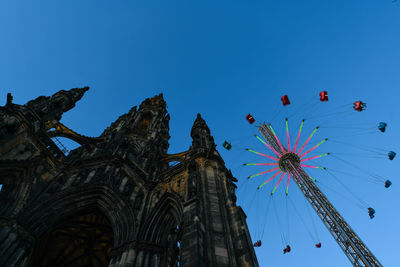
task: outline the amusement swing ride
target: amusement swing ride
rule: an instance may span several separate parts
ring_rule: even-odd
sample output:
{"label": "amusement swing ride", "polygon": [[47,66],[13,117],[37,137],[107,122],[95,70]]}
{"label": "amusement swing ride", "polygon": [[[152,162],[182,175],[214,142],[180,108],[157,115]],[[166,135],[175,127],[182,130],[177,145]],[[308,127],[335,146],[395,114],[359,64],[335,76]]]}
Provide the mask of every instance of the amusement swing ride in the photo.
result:
{"label": "amusement swing ride", "polygon": [[[261,188],[276,177],[280,177],[272,191],[271,196],[273,194],[286,175],[286,188],[285,192],[287,196],[291,178],[295,182],[305,198],[313,208],[317,214],[350,261],[353,266],[383,266],[339,213],[328,199],[316,185],[316,180],[305,172],[304,168],[327,169],[323,167],[308,165],[308,161],[329,155],[331,153],[326,153],[315,156],[306,156],[329,139],[327,137],[309,149],[304,151],[306,146],[319,128],[317,125],[302,146],[298,147],[304,123],[304,118],[302,121],[294,145],[290,145],[290,136],[288,124],[288,118],[285,119],[287,144],[284,146],[274,130],[271,124],[262,123],[256,127],[261,136],[256,134],[255,137],[266,146],[273,156],[262,153],[246,148],[246,150],[250,152],[271,160],[273,162],[261,163],[246,163],[242,165],[249,166],[253,165],[262,166],[270,166],[271,169],[249,176],[248,179],[262,175],[275,172],[268,180],[258,186],[257,189]],[[366,104],[361,101],[357,101],[353,103],[353,109],[360,112],[366,109]],[[328,95],[326,91],[320,93],[320,101],[328,101]],[[288,96],[284,95],[281,99],[283,105],[285,106],[290,104]],[[252,124],[256,121],[251,114],[247,114],[246,118],[249,123]],[[381,132],[385,132],[386,123],[382,122],[377,126]],[[371,220],[374,216],[375,210],[369,206],[368,211]],[[395,157],[396,153],[391,150],[387,155],[391,161]],[[223,147],[229,150],[233,147],[229,142],[225,141]],[[284,255],[292,250],[289,244],[283,249]],[[388,188],[391,184],[390,180],[385,180],[385,187]],[[253,245],[257,247],[261,246],[261,240],[259,240]],[[318,248],[322,247],[320,242],[315,245]]]}

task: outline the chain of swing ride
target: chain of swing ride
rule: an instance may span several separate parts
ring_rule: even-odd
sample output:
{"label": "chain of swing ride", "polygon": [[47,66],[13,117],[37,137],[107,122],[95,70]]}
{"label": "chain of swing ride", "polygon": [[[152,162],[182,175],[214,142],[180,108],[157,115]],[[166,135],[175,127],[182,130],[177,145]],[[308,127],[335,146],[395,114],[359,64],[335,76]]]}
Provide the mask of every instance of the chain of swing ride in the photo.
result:
{"label": "chain of swing ride", "polygon": [[[274,131],[271,125],[261,124],[257,129],[264,138],[266,142],[257,136],[256,137],[270,149],[274,152],[277,157],[273,157],[248,149],[249,151],[277,161],[276,163],[258,164],[244,164],[247,165],[275,165],[276,167],[267,171],[251,176],[249,178],[273,171],[278,170],[272,177],[258,187],[260,188],[282,172],[282,174],[272,193],[273,193],[286,174],[288,177],[286,192],[287,193],[290,177],[293,177],[300,190],[314,209],[352,264],[354,266],[378,267],[382,265],[362,241],[316,185],[313,180],[303,169],[303,167],[322,168],[303,164],[302,162],[314,159],[323,156],[328,155],[329,153],[307,158],[302,158],[328,139],[325,139],[304,153],[300,154],[305,146],[319,127],[315,129],[306,141],[296,153],[296,151],[304,120],[302,121],[293,151],[291,151],[287,119],[286,120],[286,126],[288,146],[284,148]],[[256,120],[249,114],[246,119],[252,124]],[[288,98],[284,96],[281,102],[289,102]],[[325,91],[320,94],[322,100],[325,94],[327,99],[327,94]],[[364,110],[360,108],[358,111]]]}

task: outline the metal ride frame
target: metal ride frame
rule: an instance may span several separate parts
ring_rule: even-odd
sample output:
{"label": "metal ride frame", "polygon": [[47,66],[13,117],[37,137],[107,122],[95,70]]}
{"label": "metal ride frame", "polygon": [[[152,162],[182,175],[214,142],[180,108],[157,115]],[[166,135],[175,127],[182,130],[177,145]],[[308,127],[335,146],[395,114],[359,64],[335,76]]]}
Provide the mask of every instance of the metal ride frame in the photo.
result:
{"label": "metal ride frame", "polygon": [[[296,160],[292,157],[286,157],[283,163],[287,172],[293,177],[296,183],[306,198],[330,232],[336,241],[342,249],[350,261],[354,266],[377,267],[383,266],[366,246],[344,219],[310,178]],[[258,130],[265,139],[269,145],[277,151],[282,150],[276,139],[273,132],[270,129],[267,124],[262,124],[258,128]],[[286,152],[288,151],[284,148]]]}

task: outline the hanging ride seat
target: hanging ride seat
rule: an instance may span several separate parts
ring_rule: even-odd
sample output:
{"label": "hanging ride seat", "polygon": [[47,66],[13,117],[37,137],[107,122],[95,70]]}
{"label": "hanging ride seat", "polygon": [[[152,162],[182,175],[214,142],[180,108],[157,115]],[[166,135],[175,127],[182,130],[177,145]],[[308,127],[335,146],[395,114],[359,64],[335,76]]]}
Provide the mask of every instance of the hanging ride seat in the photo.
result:
{"label": "hanging ride seat", "polygon": [[246,118],[250,124],[252,124],[256,121],[255,120],[251,114],[248,114],[246,117]]}
{"label": "hanging ride seat", "polygon": [[290,99],[289,101],[288,95],[285,95],[281,97],[281,100],[284,106],[291,104],[290,103]]}
{"label": "hanging ride seat", "polygon": [[260,247],[262,243],[261,244],[261,240],[259,240],[252,245],[255,247]]}
{"label": "hanging ride seat", "polygon": [[385,122],[381,122],[378,124],[378,128],[381,132],[385,132],[387,125]]}
{"label": "hanging ride seat", "polygon": [[314,246],[316,246],[316,248],[321,248],[321,243],[320,242]]}
{"label": "hanging ride seat", "polygon": [[291,251],[291,248],[288,244],[286,248],[284,248],[283,253],[285,254]]}
{"label": "hanging ride seat", "polygon": [[371,219],[374,218],[375,210],[373,208],[369,207],[368,210],[369,215]]}
{"label": "hanging ride seat", "polygon": [[385,183],[385,188],[389,188],[391,185],[392,184],[390,180],[386,180]]}
{"label": "hanging ride seat", "polygon": [[232,146],[229,142],[225,141],[224,140],[223,147],[229,151],[230,149],[231,151]]}
{"label": "hanging ride seat", "polygon": [[324,102],[322,101],[328,101],[328,95],[327,91],[323,91],[319,93],[320,99],[320,101]]}
{"label": "hanging ride seat", "polygon": [[365,110],[366,106],[366,103],[365,103],[361,101],[357,101],[353,103],[354,106],[353,107],[355,110],[360,112],[364,110]]}
{"label": "hanging ride seat", "polygon": [[397,154],[393,151],[390,151],[388,154],[388,156],[389,160],[393,160],[396,155]]}

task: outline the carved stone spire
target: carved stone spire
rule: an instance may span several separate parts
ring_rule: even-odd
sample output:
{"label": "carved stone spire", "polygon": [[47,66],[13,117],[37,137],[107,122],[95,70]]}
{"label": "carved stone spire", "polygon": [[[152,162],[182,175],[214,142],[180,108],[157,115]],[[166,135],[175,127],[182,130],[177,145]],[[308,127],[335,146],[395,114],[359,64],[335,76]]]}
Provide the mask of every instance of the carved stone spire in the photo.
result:
{"label": "carved stone spire", "polygon": [[[71,89],[68,91],[63,91],[72,98],[72,102],[74,103],[78,102],[89,89],[89,87],[85,87],[81,88],[75,88]],[[60,94],[63,90],[59,92]]]}
{"label": "carved stone spire", "polygon": [[[167,113],[166,106],[167,106],[162,94],[143,100],[138,109],[135,105],[127,114],[122,115],[103,132],[102,136],[106,141],[105,146],[121,156],[122,157],[127,157],[138,165],[148,174],[148,178],[152,179],[156,177],[156,172],[165,167],[153,163],[160,161],[167,153],[169,145],[168,141],[170,137],[169,132],[169,123],[170,117]],[[115,146],[114,143],[119,143],[119,146]]]}
{"label": "carved stone spire", "polygon": [[199,113],[197,116],[191,131],[192,143],[192,149],[196,149],[200,148],[209,149],[213,146],[214,146],[214,142],[213,138],[210,133],[210,131],[206,123]]}
{"label": "carved stone spire", "polygon": [[161,94],[155,96],[151,98],[147,98],[147,99],[143,101],[139,107],[139,110],[151,109],[156,110],[162,110],[162,109],[166,111],[166,103],[163,97],[163,96],[162,92]]}
{"label": "carved stone spire", "polygon": [[25,106],[29,107],[34,111],[44,120],[55,120],[60,121],[63,113],[73,108],[78,101],[82,98],[85,92],[89,90],[89,87],[85,87],[83,88],[75,88],[68,90],[61,90],[53,95],[52,97],[48,97],[42,96],[35,99],[25,104]]}

